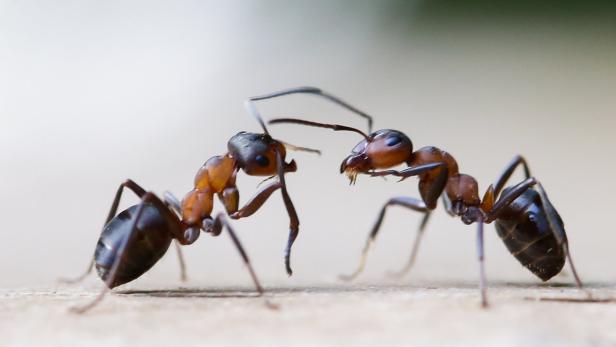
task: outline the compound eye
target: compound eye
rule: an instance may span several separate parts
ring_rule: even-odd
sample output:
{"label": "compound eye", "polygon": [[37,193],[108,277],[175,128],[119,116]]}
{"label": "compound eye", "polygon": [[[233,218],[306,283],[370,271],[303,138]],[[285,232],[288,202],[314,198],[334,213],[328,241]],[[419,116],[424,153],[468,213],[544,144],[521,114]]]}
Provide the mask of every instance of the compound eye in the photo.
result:
{"label": "compound eye", "polygon": [[259,166],[264,167],[264,168],[269,166],[270,162],[268,158],[265,156],[261,155],[257,155],[255,158],[255,160]]}
{"label": "compound eye", "polygon": [[400,143],[402,140],[399,136],[395,135],[391,135],[393,136],[389,136],[385,141],[386,145],[390,147],[394,146]]}

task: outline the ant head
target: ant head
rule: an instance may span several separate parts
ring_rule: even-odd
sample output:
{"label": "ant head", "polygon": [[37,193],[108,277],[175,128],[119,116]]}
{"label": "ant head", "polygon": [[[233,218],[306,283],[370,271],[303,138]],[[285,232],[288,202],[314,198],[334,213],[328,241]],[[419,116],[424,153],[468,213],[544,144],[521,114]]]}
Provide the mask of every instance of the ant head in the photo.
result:
{"label": "ant head", "polygon": [[[286,154],[285,146],[267,134],[260,134],[241,132],[231,138],[228,143],[228,148],[230,156],[236,160],[237,166],[247,174],[253,176],[271,176],[277,174],[277,159],[276,152],[280,153],[280,157],[284,161]],[[289,163],[284,163],[284,172],[293,172],[297,170],[296,163],[292,161]]]}
{"label": "ant head", "polygon": [[352,154],[343,161],[340,168],[340,173],[346,173],[352,184],[359,173],[366,173],[372,170],[392,167],[403,163],[409,159],[413,151],[412,142],[406,135],[399,131],[388,129],[381,130],[374,132],[369,135],[355,128],[343,125],[322,123],[293,118],[277,118],[269,121],[269,124],[273,124],[290,123],[330,129],[336,131],[344,131],[355,132],[365,138],[353,148]]}
{"label": "ant head", "polygon": [[340,172],[346,174],[353,183],[358,173],[366,173],[371,170],[378,169],[383,169],[393,167],[403,163],[408,160],[413,150],[413,146],[411,141],[406,135],[399,131],[387,129],[376,131],[363,140],[354,147],[351,154],[343,161],[340,168]]}

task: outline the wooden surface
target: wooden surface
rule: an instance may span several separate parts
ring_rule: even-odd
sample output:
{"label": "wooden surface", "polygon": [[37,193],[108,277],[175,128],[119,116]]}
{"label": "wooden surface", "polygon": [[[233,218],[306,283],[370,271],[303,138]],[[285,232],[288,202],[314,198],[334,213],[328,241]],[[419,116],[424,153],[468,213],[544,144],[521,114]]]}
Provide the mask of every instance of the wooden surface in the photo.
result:
{"label": "wooden surface", "polygon": [[[440,284],[432,286],[359,286],[292,288],[269,288],[266,298],[280,307],[276,310],[267,308],[263,298],[256,297],[250,288],[125,289],[107,297],[103,303],[85,315],[70,314],[68,308],[91,300],[96,292],[95,282],[85,287],[60,287],[53,289],[21,289],[5,290],[0,293],[0,345],[4,347],[23,346],[183,346],[444,346],[616,346],[616,302],[597,302],[589,303],[544,301],[548,298],[583,299],[584,295],[574,288],[567,286],[542,286],[513,283],[494,284],[489,289],[490,309],[480,310],[477,291],[474,284]],[[594,297],[601,300],[616,297],[616,286],[591,285]]]}

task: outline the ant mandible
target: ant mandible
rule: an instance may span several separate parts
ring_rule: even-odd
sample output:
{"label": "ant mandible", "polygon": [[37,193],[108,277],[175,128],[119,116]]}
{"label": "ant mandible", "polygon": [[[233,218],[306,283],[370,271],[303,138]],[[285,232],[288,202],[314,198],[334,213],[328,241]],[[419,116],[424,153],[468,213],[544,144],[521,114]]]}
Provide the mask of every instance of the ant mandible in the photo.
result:
{"label": "ant mandible", "polygon": [[[88,304],[73,310],[80,313],[87,311],[101,301],[109,290],[136,279],[153,267],[167,251],[172,241],[175,240],[183,280],[187,277],[180,245],[189,245],[195,242],[202,231],[218,237],[225,227],[249,271],[258,293],[262,294],[263,290],[241,244],[223,212],[212,218],[214,195],[218,196],[231,220],[248,217],[255,213],[275,191],[280,189],[290,219],[289,236],[284,255],[286,271],[291,276],[290,256],[292,246],[299,233],[299,219],[286,187],[284,174],[298,170],[295,161],[285,162],[286,149],[321,153],[317,150],[295,146],[272,138],[253,102],[270,97],[264,96],[247,99],[245,104],[249,112],[257,119],[264,132],[260,134],[241,132],[232,137],[228,142],[227,154],[211,157],[198,171],[194,181],[194,188],[180,201],[167,191],[162,200],[153,193],[147,191],[130,179],[122,183],[117,191],[97,244],[94,255],[85,273],[76,279],[62,281],[72,283],[83,280],[95,267],[105,286],[98,296]],[[258,191],[243,207],[239,208],[239,191],[235,184],[237,173],[241,170],[251,176],[267,176],[279,178]],[[140,198],[140,202],[116,215],[124,189],[130,190]]]}
{"label": "ant mandible", "polygon": [[[497,232],[510,252],[519,262],[542,280],[547,281],[561,271],[567,258],[578,287],[583,287],[572,261],[562,220],[547,196],[540,182],[530,174],[529,166],[523,157],[517,156],[510,162],[495,183],[489,186],[481,200],[479,196],[478,182],[471,176],[459,172],[456,160],[447,152],[432,146],[423,147],[414,152],[412,142],[403,132],[387,129],[371,132],[372,118],[353,107],[347,108],[369,120],[369,135],[355,128],[336,124],[327,124],[292,118],[271,119],[268,124],[290,123],[331,129],[335,131],[352,131],[364,137],[352,150],[351,154],[341,164],[340,173],[345,173],[353,185],[359,173],[374,177],[392,176],[399,177],[401,181],[413,176],[419,177],[419,190],[421,199],[403,196],[391,198],[383,205],[366,241],[357,270],[348,276],[340,276],[346,280],[352,280],[364,270],[368,252],[374,242],[385,215],[388,206],[401,206],[424,214],[414,242],[409,260],[402,270],[393,275],[400,277],[407,273],[414,263],[422,235],[432,211],[436,208],[439,196],[443,201],[447,212],[452,216],[458,216],[467,225],[477,222],[477,252],[480,269],[480,281],[479,285],[482,306],[487,307],[486,280],[484,265],[484,224],[495,222]],[[503,188],[518,166],[523,167],[526,178],[514,186]],[[299,92],[324,93],[317,88],[303,87],[277,93],[281,95]],[[409,167],[400,171],[390,169],[404,163]]]}

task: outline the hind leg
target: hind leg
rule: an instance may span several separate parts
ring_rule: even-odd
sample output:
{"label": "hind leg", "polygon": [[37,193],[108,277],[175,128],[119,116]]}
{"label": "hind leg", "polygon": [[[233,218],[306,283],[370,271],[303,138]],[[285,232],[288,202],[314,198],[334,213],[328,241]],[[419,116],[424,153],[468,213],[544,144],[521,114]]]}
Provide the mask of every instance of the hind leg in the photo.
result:
{"label": "hind leg", "polygon": [[581,289],[584,287],[579,277],[570,253],[569,248],[567,237],[564,230],[558,222],[557,213],[551,202],[550,202],[544,189],[540,182],[537,182],[537,191],[538,191],[545,209],[546,209],[546,214],[551,227],[559,243],[562,247],[570,266],[571,271],[573,275],[577,286]]}
{"label": "hind leg", "polygon": [[92,258],[85,272],[81,275],[77,277],[73,278],[65,278],[63,277],[58,279],[59,282],[65,284],[74,284],[82,282],[92,271],[94,267],[94,259]]}
{"label": "hind leg", "polygon": [[[536,186],[546,213],[550,227],[556,239],[561,246],[569,263],[572,272],[577,286],[581,289],[583,285],[578,275],[573,261],[569,251],[568,242],[565,231],[558,221],[558,215],[541,184],[534,177],[530,177],[522,182],[514,186],[504,195],[500,196],[498,200],[487,214],[486,222],[491,222],[498,218],[499,213],[503,210],[518,197],[533,186]],[[514,169],[519,165],[524,165],[526,174],[530,174],[528,167],[523,157],[517,156],[507,168],[495,185],[495,192],[500,191],[511,175]]]}
{"label": "hind leg", "polygon": [[[129,178],[118,187],[109,212],[104,224],[105,227],[116,214],[124,189],[126,188],[130,190],[134,193],[141,199],[146,193],[144,189],[136,183]],[[60,278],[59,281],[63,283],[69,284],[73,284],[78,283],[84,280],[92,271],[94,267],[94,258],[92,258],[88,266],[86,271],[81,275],[75,278]]]}
{"label": "hind leg", "polygon": [[87,304],[82,306],[72,308],[71,311],[78,313],[84,313],[101,302],[107,293],[116,281],[119,267],[124,259],[125,251],[132,242],[137,234],[137,227],[147,203],[163,204],[153,193],[148,192],[143,195],[139,204],[130,228],[130,231],[123,240],[119,248],[108,276],[105,282],[105,286],[94,300]]}
{"label": "hind leg", "polygon": [[497,180],[493,185],[494,189],[494,196],[497,198],[501,191],[504,187],[506,183],[510,178],[513,173],[518,166],[522,165],[524,170],[525,176],[525,180],[531,177],[530,169],[524,157],[517,155],[506,167]]}
{"label": "hind leg", "polygon": [[[179,264],[180,268],[180,280],[185,283],[188,279],[186,265],[182,250],[181,245],[178,240],[174,240],[174,243]],[[181,219],[181,204],[179,200],[173,194],[169,192],[164,192],[164,203]]]}

